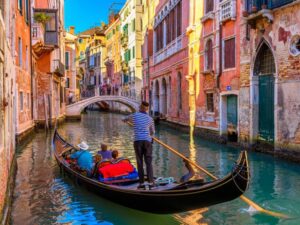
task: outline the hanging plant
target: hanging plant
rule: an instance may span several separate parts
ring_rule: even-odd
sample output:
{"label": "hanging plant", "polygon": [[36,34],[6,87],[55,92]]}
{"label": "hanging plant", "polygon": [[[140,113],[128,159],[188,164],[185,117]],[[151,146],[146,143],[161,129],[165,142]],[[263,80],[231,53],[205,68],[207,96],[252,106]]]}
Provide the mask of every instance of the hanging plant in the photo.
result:
{"label": "hanging plant", "polygon": [[36,13],[34,16],[34,20],[38,23],[42,24],[45,29],[45,27],[47,22],[50,21],[51,17],[45,13]]}

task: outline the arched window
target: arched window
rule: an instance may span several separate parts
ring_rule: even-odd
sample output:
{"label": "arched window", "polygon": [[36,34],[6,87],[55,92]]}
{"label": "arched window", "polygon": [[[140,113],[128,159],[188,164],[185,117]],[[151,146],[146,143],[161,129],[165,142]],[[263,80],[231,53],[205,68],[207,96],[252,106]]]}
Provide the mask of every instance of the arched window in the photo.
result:
{"label": "arched window", "polygon": [[213,40],[209,39],[206,44],[205,47],[205,70],[208,71],[212,70],[213,68],[213,50],[212,41]]}
{"label": "arched window", "polygon": [[214,9],[214,0],[206,0],[206,8],[205,13],[208,13],[213,11]]}
{"label": "arched window", "polygon": [[275,64],[274,60],[273,55],[269,47],[265,44],[264,43],[261,47],[257,56],[257,60],[255,62],[254,71],[254,75],[259,75],[274,74],[275,72]]}

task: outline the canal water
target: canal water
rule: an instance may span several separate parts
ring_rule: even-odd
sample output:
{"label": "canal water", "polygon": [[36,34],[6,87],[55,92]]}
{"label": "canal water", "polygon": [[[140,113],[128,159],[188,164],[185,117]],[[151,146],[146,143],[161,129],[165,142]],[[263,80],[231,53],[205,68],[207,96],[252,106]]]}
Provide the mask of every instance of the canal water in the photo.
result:
{"label": "canal water", "polygon": [[[35,135],[31,141],[19,147],[17,155],[18,172],[17,172],[12,215],[12,224],[18,225],[65,224],[112,225],[149,225],[206,224],[217,225],[221,224],[236,225],[269,224],[300,225],[300,165],[274,158],[268,155],[253,152],[249,153],[251,172],[251,185],[245,195],[265,208],[291,215],[294,219],[284,220],[256,213],[240,199],[206,208],[180,214],[168,215],[155,215],[134,210],[115,204],[87,191],[60,173],[51,150],[51,135],[40,132]],[[59,128],[60,133],[70,142],[75,144],[85,140],[90,145],[90,149],[95,152],[99,149],[100,143],[105,142],[113,149],[118,149],[122,156],[128,157],[135,163],[132,141],[132,129],[122,122],[123,115],[107,113],[90,113],[83,116],[80,122],[67,122]],[[233,164],[239,155],[239,150],[203,140],[199,138],[191,139],[188,134],[160,125],[157,129],[156,136],[185,155],[191,158],[217,176],[222,177],[231,171]],[[186,172],[181,159],[154,143],[153,159],[155,176],[180,178]]]}

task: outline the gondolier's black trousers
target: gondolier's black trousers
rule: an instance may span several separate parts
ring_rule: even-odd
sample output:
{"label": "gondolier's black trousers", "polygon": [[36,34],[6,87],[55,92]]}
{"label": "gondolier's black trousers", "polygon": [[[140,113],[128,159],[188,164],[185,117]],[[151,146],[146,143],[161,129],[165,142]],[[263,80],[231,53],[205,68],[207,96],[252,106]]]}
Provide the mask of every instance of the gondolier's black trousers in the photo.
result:
{"label": "gondolier's black trousers", "polygon": [[135,141],[134,143],[134,147],[136,156],[138,171],[139,179],[140,183],[144,183],[144,177],[143,160],[143,158],[146,164],[146,168],[148,180],[150,183],[154,182],[153,176],[152,157],[152,143],[148,141]]}

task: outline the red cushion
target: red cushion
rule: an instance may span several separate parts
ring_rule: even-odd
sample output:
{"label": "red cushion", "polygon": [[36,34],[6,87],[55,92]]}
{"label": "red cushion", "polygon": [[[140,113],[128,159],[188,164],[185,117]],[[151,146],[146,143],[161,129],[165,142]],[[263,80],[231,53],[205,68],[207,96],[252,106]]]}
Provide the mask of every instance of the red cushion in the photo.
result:
{"label": "red cushion", "polygon": [[109,178],[116,177],[120,176],[127,175],[132,172],[134,171],[134,167],[131,164],[127,163],[120,162],[120,163],[108,165],[99,169],[99,173],[102,174],[103,178]]}

